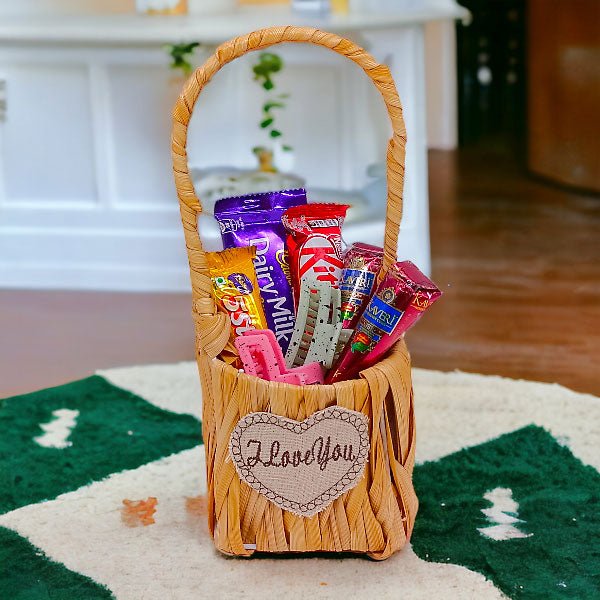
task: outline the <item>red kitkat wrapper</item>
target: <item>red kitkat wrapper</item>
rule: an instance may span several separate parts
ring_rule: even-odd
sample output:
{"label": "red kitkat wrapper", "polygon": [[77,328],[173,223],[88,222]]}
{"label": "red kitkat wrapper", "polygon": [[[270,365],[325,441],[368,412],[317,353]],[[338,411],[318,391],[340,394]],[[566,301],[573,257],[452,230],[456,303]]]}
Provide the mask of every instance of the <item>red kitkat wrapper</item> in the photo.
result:
{"label": "red kitkat wrapper", "polygon": [[308,204],[289,208],[283,215],[282,221],[288,233],[286,241],[292,286],[296,307],[299,297],[301,279],[308,278],[314,280],[330,282],[333,287],[338,287],[343,267],[341,229],[349,205],[331,204]]}
{"label": "red kitkat wrapper", "polygon": [[400,338],[406,331],[420,319],[424,311],[443,294],[434,283],[429,279],[409,260],[393,264],[379,285],[361,317],[353,335],[337,364],[330,370],[325,382],[329,384],[353,378],[361,371],[378,362],[383,356]]}

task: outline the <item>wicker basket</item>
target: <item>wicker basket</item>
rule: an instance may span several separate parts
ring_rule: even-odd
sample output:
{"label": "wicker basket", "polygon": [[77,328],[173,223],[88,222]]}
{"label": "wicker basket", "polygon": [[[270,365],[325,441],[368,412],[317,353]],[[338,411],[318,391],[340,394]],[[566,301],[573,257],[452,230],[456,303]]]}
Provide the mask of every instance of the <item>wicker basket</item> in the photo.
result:
{"label": "wicker basket", "polygon": [[[415,446],[415,431],[410,360],[404,341],[400,341],[384,360],[361,373],[360,379],[328,385],[302,387],[265,381],[239,372],[217,358],[228,342],[230,329],[228,317],[215,309],[205,255],[197,229],[198,215],[203,210],[194,190],[188,169],[186,147],[188,123],[200,92],[222,66],[248,52],[265,49],[280,42],[306,42],[326,47],[350,59],[363,68],[382,95],[393,127],[393,136],[388,145],[387,162],[388,197],[384,245],[384,270],[396,260],[397,242],[402,211],[402,196],[406,136],[400,101],[388,68],[352,42],[336,35],[311,28],[289,26],[269,28],[236,38],[224,44],[189,78],[175,106],[172,137],[172,159],[190,267],[197,342],[197,359],[203,393],[203,432],[206,454],[209,528],[217,548],[228,555],[250,556],[255,551],[279,553],[316,551],[365,553],[373,559],[384,559],[403,547],[410,538],[418,506],[412,482]],[[240,418],[252,412],[264,411],[300,421],[321,410],[334,405],[362,412],[369,418],[370,451],[365,473],[356,486],[335,500],[320,512],[309,518],[283,510],[240,480],[228,453],[229,438]]]}

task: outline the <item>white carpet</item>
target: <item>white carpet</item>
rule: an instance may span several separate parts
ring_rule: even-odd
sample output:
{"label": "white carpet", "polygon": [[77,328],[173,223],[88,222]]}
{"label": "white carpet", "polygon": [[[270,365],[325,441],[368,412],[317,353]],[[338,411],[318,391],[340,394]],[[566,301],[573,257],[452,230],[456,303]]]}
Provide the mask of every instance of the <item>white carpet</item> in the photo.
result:
{"label": "white carpet", "polygon": [[[205,492],[203,447],[197,447],[132,470],[123,472],[50,501],[19,508],[0,517],[0,524],[24,535],[52,559],[107,586],[119,600],[187,600],[193,598],[405,598],[409,600],[452,598],[486,600],[505,596],[482,575],[456,565],[428,563],[418,558],[410,548],[382,563],[357,559],[261,559],[249,560],[224,558],[214,550],[203,517],[186,511],[186,499]],[[417,461],[438,459],[465,446],[474,445],[532,423],[546,428],[584,462],[600,470],[600,402],[593,396],[575,393],[560,386],[461,373],[443,373],[414,369],[414,379],[418,433]],[[112,369],[98,373],[116,385],[131,391],[165,409],[201,417],[200,391],[195,363]],[[159,498],[155,524],[144,527],[123,527],[120,508],[123,498],[138,499],[152,496]]]}

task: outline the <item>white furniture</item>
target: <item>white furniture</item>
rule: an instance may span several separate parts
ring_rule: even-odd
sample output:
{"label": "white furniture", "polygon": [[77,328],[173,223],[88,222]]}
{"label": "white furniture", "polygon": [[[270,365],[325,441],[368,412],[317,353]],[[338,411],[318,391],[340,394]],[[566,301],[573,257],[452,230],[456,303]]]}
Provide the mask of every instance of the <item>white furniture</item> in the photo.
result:
{"label": "white furniture", "polygon": [[[368,48],[380,61],[389,63],[404,105],[408,134],[405,212],[398,255],[414,260],[427,271],[429,260],[424,61],[424,23],[433,20],[453,20],[467,14],[451,0],[405,1],[403,10],[395,14],[352,14],[305,22],[285,8],[249,8],[203,17],[149,17],[134,15],[80,15],[6,16],[0,18],[0,287],[31,287],[148,290],[187,290],[189,286],[186,260],[170,163],[170,109],[183,81],[168,66],[164,43],[195,40],[204,44],[194,58],[199,64],[214,45],[238,34],[274,24],[309,24],[344,34]],[[297,153],[296,169],[324,197],[341,200],[361,190],[373,197],[361,222],[348,223],[346,240],[381,241],[384,197],[377,180],[366,174],[367,166],[383,162],[389,131],[382,103],[356,65],[322,49],[297,45],[279,48],[287,64],[278,84],[281,90],[293,93],[287,110],[281,115],[281,127]],[[247,168],[255,164],[250,149],[260,141],[258,127],[261,92],[250,76],[250,57],[237,61],[218,74],[199,100],[202,104],[191,126],[190,151],[192,166],[200,168],[226,164]],[[217,235],[214,227],[207,235],[209,247],[216,244]]]}

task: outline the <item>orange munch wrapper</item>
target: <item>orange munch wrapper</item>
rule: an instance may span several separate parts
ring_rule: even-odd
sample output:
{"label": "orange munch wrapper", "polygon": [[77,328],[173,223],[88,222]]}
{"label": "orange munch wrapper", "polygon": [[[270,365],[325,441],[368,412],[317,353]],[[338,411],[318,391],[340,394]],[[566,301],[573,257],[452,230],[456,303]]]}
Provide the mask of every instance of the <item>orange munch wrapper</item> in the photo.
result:
{"label": "orange munch wrapper", "polygon": [[253,262],[256,252],[255,246],[228,249],[220,252],[205,253],[213,286],[213,294],[219,309],[228,314],[231,322],[231,341],[249,330],[267,328],[266,320],[260,296],[258,283]]}

